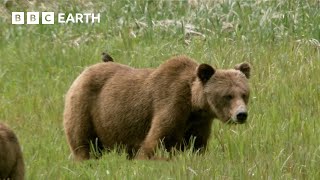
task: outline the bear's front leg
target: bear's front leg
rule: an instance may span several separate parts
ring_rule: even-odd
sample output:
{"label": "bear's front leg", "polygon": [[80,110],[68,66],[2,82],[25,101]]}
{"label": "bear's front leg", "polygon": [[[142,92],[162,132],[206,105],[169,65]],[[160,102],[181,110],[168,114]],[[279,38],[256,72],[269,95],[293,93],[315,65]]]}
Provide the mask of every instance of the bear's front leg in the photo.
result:
{"label": "bear's front leg", "polygon": [[189,123],[187,126],[189,127],[185,133],[184,138],[184,145],[183,149],[189,148],[193,148],[193,151],[198,152],[202,154],[206,151],[208,141],[210,137],[212,125],[212,119],[200,118],[194,117],[191,119],[189,119]]}
{"label": "bear's front leg", "polygon": [[188,113],[177,110],[176,108],[174,113],[172,107],[170,110],[164,111],[155,116],[152,120],[151,128],[150,129],[137,154],[135,158],[138,159],[142,159],[165,160],[165,158],[157,157],[154,156],[155,150],[160,143],[162,139],[167,150],[169,150],[173,148],[177,145],[181,143],[185,131],[185,127]]}

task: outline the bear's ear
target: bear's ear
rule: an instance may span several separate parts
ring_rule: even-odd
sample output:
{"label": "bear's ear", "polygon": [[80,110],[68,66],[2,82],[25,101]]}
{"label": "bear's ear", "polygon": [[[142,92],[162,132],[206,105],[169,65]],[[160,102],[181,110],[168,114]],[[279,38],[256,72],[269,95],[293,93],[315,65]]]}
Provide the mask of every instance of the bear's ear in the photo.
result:
{"label": "bear's ear", "polygon": [[215,69],[211,66],[207,64],[200,64],[197,69],[197,75],[202,82],[205,83],[210,79],[215,72]]}
{"label": "bear's ear", "polygon": [[235,67],[236,70],[240,70],[246,77],[248,79],[250,78],[250,74],[251,68],[250,64],[245,62],[246,63],[237,64]]}

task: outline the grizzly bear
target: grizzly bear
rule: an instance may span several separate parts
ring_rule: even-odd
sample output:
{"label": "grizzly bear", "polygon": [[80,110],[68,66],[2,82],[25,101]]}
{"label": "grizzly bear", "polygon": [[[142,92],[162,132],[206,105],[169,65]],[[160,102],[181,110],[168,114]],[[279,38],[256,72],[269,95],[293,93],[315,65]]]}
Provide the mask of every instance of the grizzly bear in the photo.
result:
{"label": "grizzly bear", "polygon": [[76,160],[82,160],[89,159],[91,142],[96,143],[95,147],[99,147],[109,151],[119,145],[126,148],[129,158],[146,159],[156,159],[154,152],[160,141],[168,151],[179,148],[183,150],[190,145],[190,138],[194,138],[193,149],[201,152],[205,150],[211,133],[211,126],[213,119],[219,118],[222,122],[240,124],[247,120],[247,105],[249,97],[249,90],[248,79],[250,75],[250,65],[246,63],[239,64],[233,69],[225,70],[215,69],[207,64],[199,64],[186,56],[178,56],[170,59],[157,68],[137,69],[113,62],[99,63],[91,66],[84,70],[72,84],[65,97],[64,127],[68,142],[73,155]]}
{"label": "grizzly bear", "polygon": [[20,180],[24,179],[24,163],[22,154],[18,140],[16,136],[13,131],[9,129],[6,125],[0,123],[0,179],[9,179]]}

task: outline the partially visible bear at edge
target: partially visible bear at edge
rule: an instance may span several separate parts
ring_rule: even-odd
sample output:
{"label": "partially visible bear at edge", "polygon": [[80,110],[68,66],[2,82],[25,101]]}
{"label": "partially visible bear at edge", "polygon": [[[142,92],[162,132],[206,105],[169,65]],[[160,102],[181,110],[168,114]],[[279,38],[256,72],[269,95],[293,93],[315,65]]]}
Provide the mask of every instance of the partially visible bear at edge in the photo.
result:
{"label": "partially visible bear at edge", "polygon": [[24,180],[24,163],[22,154],[18,140],[16,136],[13,131],[9,129],[10,128],[0,122],[0,179]]}
{"label": "partially visible bear at edge", "polygon": [[245,122],[247,118],[247,105],[250,92],[248,82],[250,74],[250,65],[246,63],[236,65],[234,69],[223,70],[214,68],[207,64],[199,64],[195,61],[185,56],[179,56],[169,59],[157,68],[137,69],[110,61],[93,65],[85,69],[72,84],[65,97],[64,127],[68,142],[73,155],[76,160],[85,160],[90,158],[90,141],[102,149],[110,150],[119,145],[126,148],[129,158],[144,159],[159,159],[154,154],[156,148],[161,141],[167,150],[178,149],[183,150],[189,147],[190,138],[194,137],[194,150],[202,152],[206,150],[211,131],[212,120],[216,118],[226,123],[235,123],[240,124]]}

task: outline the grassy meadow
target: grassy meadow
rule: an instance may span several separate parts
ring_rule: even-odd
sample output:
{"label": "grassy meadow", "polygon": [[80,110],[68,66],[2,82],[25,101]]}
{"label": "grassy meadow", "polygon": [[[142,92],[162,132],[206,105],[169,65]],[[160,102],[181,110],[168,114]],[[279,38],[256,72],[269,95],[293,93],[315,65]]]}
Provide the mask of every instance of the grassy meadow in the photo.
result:
{"label": "grassy meadow", "polygon": [[[45,1],[35,0],[30,2],[18,0],[6,8],[3,0],[0,5],[0,120],[10,126],[16,133],[20,141],[25,159],[27,179],[320,179],[320,79],[320,2],[316,0],[295,1],[273,0],[228,0],[204,1],[200,3],[190,3],[186,0],[175,1],[161,0],[137,0],[101,1],[95,0]],[[127,161],[125,155],[114,152],[106,154],[100,159],[76,163],[72,161],[62,126],[62,117],[64,105],[64,96],[73,81],[85,67],[101,61],[101,53],[106,49],[117,62],[140,68],[157,66],[173,55],[185,54],[201,62],[209,63],[218,68],[230,68],[239,62],[248,61],[253,67],[250,81],[251,91],[248,122],[244,125],[232,126],[215,121],[208,151],[205,155],[199,156],[187,151],[176,155],[170,162],[145,161]],[[11,25],[11,11],[49,11],[69,13],[79,13],[92,12],[101,14],[101,22],[94,24],[15,25]],[[157,152],[161,154],[167,154],[162,151]]]}

